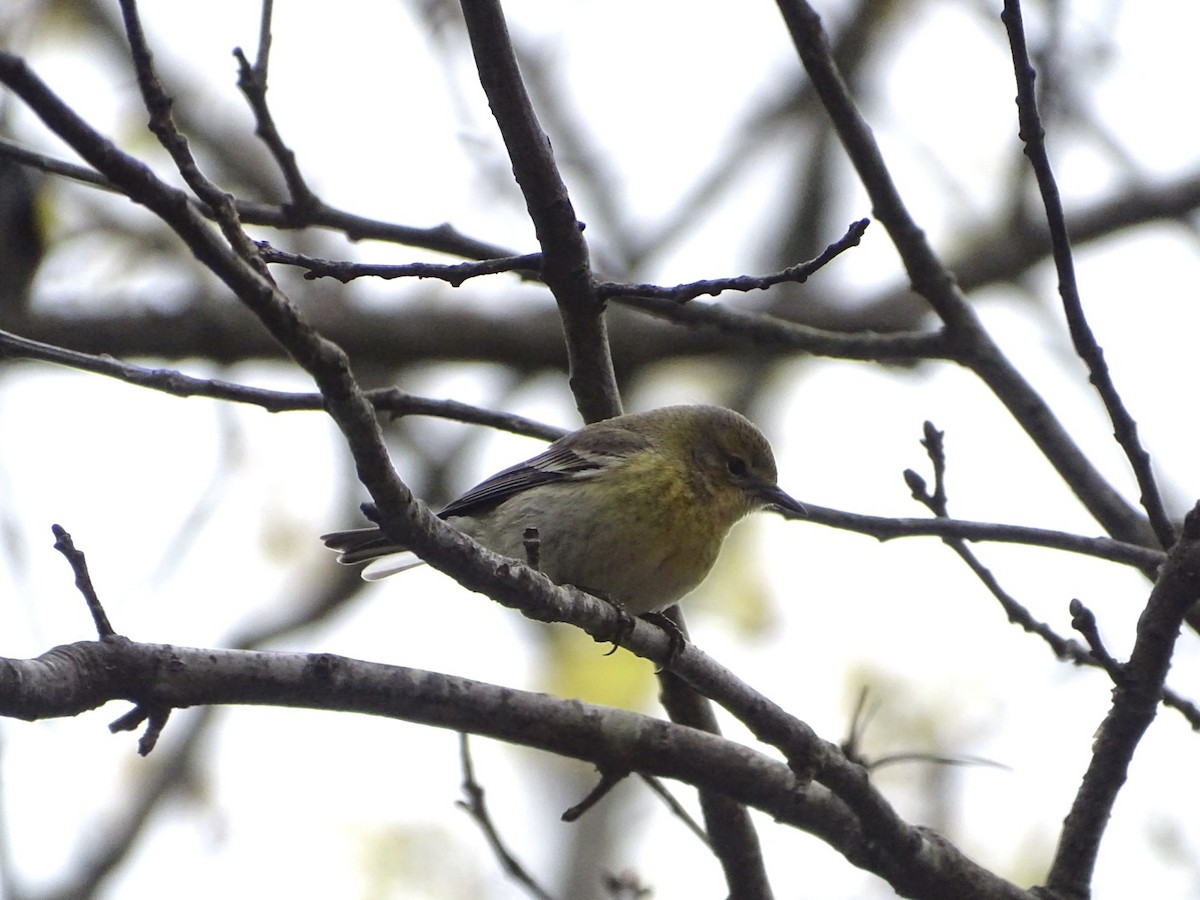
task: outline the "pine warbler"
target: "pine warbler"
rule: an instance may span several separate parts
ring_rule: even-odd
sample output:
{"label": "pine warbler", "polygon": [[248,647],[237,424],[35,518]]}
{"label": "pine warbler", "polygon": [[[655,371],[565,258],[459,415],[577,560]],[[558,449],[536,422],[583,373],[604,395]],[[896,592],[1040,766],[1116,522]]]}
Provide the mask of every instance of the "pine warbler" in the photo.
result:
{"label": "pine warbler", "polygon": [[[750,421],[732,410],[705,405],[667,407],[594,423],[554,441],[543,453],[488,478],[442,510],[439,516],[494,552],[526,562],[526,529],[537,529],[537,567],[555,583],[570,584],[615,603],[633,616],[662,611],[696,588],[708,574],[731,527],[749,513],[766,508],[803,517],[806,508],[778,488],[776,463],[766,438]],[[411,567],[418,561],[374,527],[322,535],[325,545],[340,552],[339,561],[347,565],[372,560],[362,574],[365,580],[376,580]]]}

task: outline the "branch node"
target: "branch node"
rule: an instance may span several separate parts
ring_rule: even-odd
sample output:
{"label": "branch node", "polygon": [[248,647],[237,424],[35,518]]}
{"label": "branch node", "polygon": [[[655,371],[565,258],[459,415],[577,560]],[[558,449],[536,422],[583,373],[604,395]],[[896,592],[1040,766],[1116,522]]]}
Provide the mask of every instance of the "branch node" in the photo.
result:
{"label": "branch node", "polygon": [[560,819],[565,822],[575,822],[585,813],[593,807],[624,779],[629,776],[630,771],[626,769],[618,770],[601,770],[599,782],[581,801],[564,811]]}
{"label": "branch node", "polygon": [[1069,611],[1072,617],[1071,626],[1084,637],[1095,660],[1109,675],[1115,684],[1120,685],[1125,681],[1124,667],[1107,650],[1100,636],[1095,614],[1078,599],[1072,599],[1069,604]]}
{"label": "branch node", "polygon": [[109,724],[109,731],[114,734],[119,732],[132,731],[146,721],[146,729],[138,742],[138,754],[145,757],[155,748],[169,718],[172,707],[160,704],[139,704]]}
{"label": "branch node", "polygon": [[84,598],[93,619],[99,638],[103,641],[109,640],[117,636],[105,612],[93,585],[87,568],[85,555],[75,547],[69,533],[58,524],[52,524],[52,531],[56,539],[54,548],[63,554],[75,574],[75,584]]}

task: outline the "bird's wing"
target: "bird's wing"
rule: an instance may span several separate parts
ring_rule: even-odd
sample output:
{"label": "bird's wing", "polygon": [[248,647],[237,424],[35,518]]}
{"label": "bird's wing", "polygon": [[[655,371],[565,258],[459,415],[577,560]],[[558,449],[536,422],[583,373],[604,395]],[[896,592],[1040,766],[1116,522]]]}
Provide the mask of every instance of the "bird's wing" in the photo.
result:
{"label": "bird's wing", "polygon": [[472,514],[494,506],[523,491],[539,485],[562,480],[574,480],[590,478],[600,471],[620,462],[633,453],[650,445],[647,438],[620,427],[600,423],[588,427],[585,432],[574,432],[554,442],[543,453],[495,474],[448,505],[439,514],[442,518]]}

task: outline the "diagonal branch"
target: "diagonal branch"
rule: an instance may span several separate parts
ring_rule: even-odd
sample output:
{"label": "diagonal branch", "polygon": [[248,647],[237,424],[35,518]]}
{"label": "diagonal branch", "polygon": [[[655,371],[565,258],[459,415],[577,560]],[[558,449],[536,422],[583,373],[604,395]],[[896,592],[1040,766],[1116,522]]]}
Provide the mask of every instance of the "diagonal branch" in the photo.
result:
{"label": "diagonal branch", "polygon": [[1126,781],[1131,760],[1144,734],[1154,718],[1181,625],[1188,609],[1200,599],[1200,502],[1186,517],[1182,536],[1171,552],[1138,623],[1135,643],[1121,678],[1114,688],[1112,706],[1096,734],[1092,758],[1067,817],[1046,885],[1057,896],[1068,898],[1090,897],[1090,887],[1101,841],[1120,789]]}
{"label": "diagonal branch", "polygon": [[1076,282],[1073,259],[1062,202],[1047,150],[1034,86],[1035,72],[1029,58],[1019,0],[1006,0],[1002,17],[1008,33],[1018,93],[1017,100],[1021,138],[1025,145],[1025,151],[1035,174],[1045,211],[1062,301],[1071,338],[1077,353],[1087,366],[1091,382],[1097,389],[1114,428],[1114,435],[1128,459],[1141,491],[1141,502],[1161,546],[1167,549],[1175,543],[1175,530],[1166,512],[1147,452],[1141,444],[1136,423],[1126,407],[1113,381],[1102,350],[1086,318]]}
{"label": "diagonal branch", "polygon": [[[152,369],[121,361],[107,354],[93,355],[31,340],[0,330],[0,359],[21,359],[38,360],[109,377],[131,384],[181,398],[204,397],[257,406],[269,412],[300,411],[322,411],[325,405],[321,394],[314,392],[288,392],[190,376],[176,370],[161,368]],[[409,415],[423,415],[488,426],[495,429],[551,441],[563,435],[563,430],[518,415],[493,411],[454,400],[443,400],[413,395],[396,388],[381,388],[364,391],[364,396],[376,410],[392,414],[393,418]]]}
{"label": "diagonal branch", "polygon": [[461,6],[480,79],[505,144],[542,252],[542,278],[554,296],[562,317],[569,358],[570,384],[583,419],[588,423],[620,414],[621,406],[607,336],[603,305],[594,288],[587,245],[565,186],[558,171],[549,140],[540,125],[525,88],[508,33],[506,21],[498,0],[462,0]]}
{"label": "diagonal branch", "polygon": [[1131,505],[1108,483],[1044,402],[1007,359],[982,326],[951,274],[942,264],[904,204],[871,131],[853,101],[835,63],[819,16],[806,0],[776,0],[799,56],[872,202],[874,217],[885,227],[901,257],[913,289],[926,300],[945,324],[953,359],[974,371],[1003,403],[1087,509],[1114,538],[1149,545],[1156,540],[1143,515]]}
{"label": "diagonal branch", "polygon": [[[513,251],[505,247],[467,236],[448,224],[425,228],[399,224],[357,215],[318,201],[313,207],[302,210],[291,204],[279,205],[234,199],[239,220],[245,224],[267,226],[283,230],[296,230],[314,227],[339,232],[351,240],[375,240],[422,248],[470,259],[489,259],[513,256]],[[41,154],[0,138],[0,157],[13,159],[32,168],[115,193],[123,193],[119,188],[94,169]],[[206,217],[214,215],[207,206],[189,198]]]}
{"label": "diagonal branch", "polygon": [[[766,872],[757,831],[745,808],[723,792],[701,791],[699,799],[707,831],[707,839],[722,868],[731,897],[753,900],[771,900],[773,893]],[[722,734],[713,705],[687,682],[669,671],[659,672],[660,698],[672,721],[716,735]],[[686,637],[686,624],[678,605],[674,605],[666,613]]]}
{"label": "diagonal branch", "polygon": [[553,900],[552,896],[538,883],[508,848],[493,820],[487,805],[485,790],[476,778],[468,733],[459,733],[460,766],[462,771],[462,788],[465,798],[457,803],[479,827],[502,868],[516,884],[537,900]]}
{"label": "diagonal branch", "polygon": [[[589,422],[619,414],[621,410],[602,300],[597,294],[582,229],[556,165],[548,138],[539,124],[521,77],[499,0],[462,0],[461,4],[480,80],[502,135],[542,251],[541,277],[556,299],[562,320],[569,360],[569,383],[582,417]],[[736,878],[746,877],[757,889],[747,897],[769,897],[764,867],[754,831],[745,811],[719,797],[705,797],[706,809],[720,809],[721,814],[707,818],[709,827],[727,873]],[[706,700],[679,690],[667,710],[672,718],[702,721],[713,718]],[[730,887],[735,893],[744,882],[730,880]]]}

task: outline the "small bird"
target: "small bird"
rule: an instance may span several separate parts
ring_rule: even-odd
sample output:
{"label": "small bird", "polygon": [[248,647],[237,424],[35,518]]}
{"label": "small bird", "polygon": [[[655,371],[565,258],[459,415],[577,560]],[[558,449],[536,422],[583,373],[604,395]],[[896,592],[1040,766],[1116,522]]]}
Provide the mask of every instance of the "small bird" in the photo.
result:
{"label": "small bird", "polygon": [[[610,601],[633,616],[658,613],[694,590],[708,574],[731,527],[749,513],[767,508],[795,516],[807,516],[806,507],[778,488],[776,463],[768,441],[750,421],[732,410],[709,405],[684,405],[625,415],[590,424],[553,442],[544,452],[488,478],[440,511],[439,516],[495,553],[533,563],[555,583],[569,584]],[[373,581],[412,567],[419,562],[376,527],[323,534],[325,545],[340,552],[338,561],[347,565],[369,561],[362,578]],[[536,551],[531,553],[529,535],[536,535]]]}

